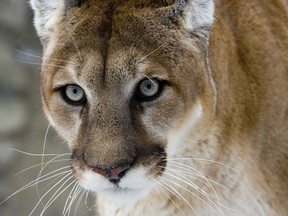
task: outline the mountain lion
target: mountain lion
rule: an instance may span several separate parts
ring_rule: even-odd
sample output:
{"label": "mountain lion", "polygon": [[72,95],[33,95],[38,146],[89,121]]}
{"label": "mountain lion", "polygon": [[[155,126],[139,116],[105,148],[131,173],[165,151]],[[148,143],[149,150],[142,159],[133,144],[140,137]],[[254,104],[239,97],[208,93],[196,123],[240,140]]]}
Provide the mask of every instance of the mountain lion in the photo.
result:
{"label": "mountain lion", "polygon": [[72,152],[71,161],[74,176],[83,188],[96,193],[99,214],[109,216],[139,216],[144,215],[171,216],[184,215],[207,216],[217,215],[236,216],[288,216],[288,24],[288,5],[286,0],[130,0],[30,0],[35,13],[35,25],[44,49],[41,88],[44,112],[52,125],[67,142]]}

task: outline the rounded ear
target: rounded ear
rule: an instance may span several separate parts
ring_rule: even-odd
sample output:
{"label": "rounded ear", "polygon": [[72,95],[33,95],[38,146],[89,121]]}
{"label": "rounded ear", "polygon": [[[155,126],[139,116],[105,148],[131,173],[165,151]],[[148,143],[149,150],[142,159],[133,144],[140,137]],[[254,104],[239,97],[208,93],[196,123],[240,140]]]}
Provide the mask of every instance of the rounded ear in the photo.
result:
{"label": "rounded ear", "polygon": [[189,30],[193,30],[201,28],[204,29],[210,29],[213,23],[214,19],[214,0],[176,0],[176,7],[177,11],[181,11],[181,13],[183,17],[183,26]]}
{"label": "rounded ear", "polygon": [[50,37],[54,30],[55,26],[55,25],[60,18],[62,14],[60,13],[64,13],[65,1],[66,0],[30,0],[30,4],[32,8],[34,11],[34,24],[38,34],[42,42],[46,44],[49,40]]}

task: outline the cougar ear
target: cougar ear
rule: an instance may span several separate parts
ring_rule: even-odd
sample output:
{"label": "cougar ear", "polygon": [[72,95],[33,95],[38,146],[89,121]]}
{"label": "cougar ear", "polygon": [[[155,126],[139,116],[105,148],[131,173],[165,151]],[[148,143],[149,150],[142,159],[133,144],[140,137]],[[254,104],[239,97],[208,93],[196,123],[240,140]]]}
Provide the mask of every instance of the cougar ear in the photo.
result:
{"label": "cougar ear", "polygon": [[184,27],[190,30],[199,29],[199,28],[206,29],[211,27],[213,23],[214,17],[214,0],[176,0],[176,11],[180,11],[182,12],[183,20]]}
{"label": "cougar ear", "polygon": [[50,37],[54,30],[55,26],[55,25],[61,16],[64,11],[65,4],[65,0],[30,0],[30,4],[32,8],[34,11],[34,24],[38,34],[42,42],[43,43],[44,43],[48,42]]}

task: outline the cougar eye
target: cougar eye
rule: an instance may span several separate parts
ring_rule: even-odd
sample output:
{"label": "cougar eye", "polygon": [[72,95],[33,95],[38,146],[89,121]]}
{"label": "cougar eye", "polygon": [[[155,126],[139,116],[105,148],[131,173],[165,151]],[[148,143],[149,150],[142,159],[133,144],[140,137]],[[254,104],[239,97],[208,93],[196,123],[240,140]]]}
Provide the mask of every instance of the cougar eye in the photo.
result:
{"label": "cougar eye", "polygon": [[155,79],[151,80],[153,79],[146,79],[144,80],[140,83],[139,90],[141,94],[145,97],[151,97],[155,96],[158,92],[159,88],[159,84],[157,80]]}
{"label": "cougar eye", "polygon": [[78,106],[85,105],[86,101],[86,96],[84,90],[79,86],[74,84],[72,85],[68,85],[64,87],[61,89],[61,93],[63,98],[67,103],[71,105]]}
{"label": "cougar eye", "polygon": [[159,97],[163,89],[163,82],[159,80],[154,78],[155,79],[145,79],[141,81],[138,85],[138,87],[136,97],[135,99],[139,101],[151,101]]}

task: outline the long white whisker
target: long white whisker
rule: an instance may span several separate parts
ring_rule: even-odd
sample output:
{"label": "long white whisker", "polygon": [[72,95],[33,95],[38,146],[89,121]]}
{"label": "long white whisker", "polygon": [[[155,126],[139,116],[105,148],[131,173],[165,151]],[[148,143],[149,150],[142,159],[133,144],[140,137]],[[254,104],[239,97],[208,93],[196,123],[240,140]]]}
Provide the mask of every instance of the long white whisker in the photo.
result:
{"label": "long white whisker", "polygon": [[[33,209],[30,213],[29,216],[31,216],[36,209],[42,201],[47,194],[52,190],[59,184],[67,177],[72,173],[68,173],[65,177],[53,186],[47,191],[44,193]],[[66,183],[68,180],[72,178],[72,175],[70,178],[69,177],[67,181],[66,179]],[[45,207],[44,208],[45,210]]]}
{"label": "long white whisker", "polygon": [[76,216],[77,211],[83,198],[85,194],[85,190],[82,188],[83,191],[82,192],[79,198],[75,207],[74,214],[74,216]]}
{"label": "long white whisker", "polygon": [[[209,178],[208,178],[202,174],[202,175],[197,174],[193,173],[191,173],[191,170],[185,167],[184,167],[173,165],[177,167],[177,169],[175,169],[169,168],[173,170],[177,170],[177,171],[182,173],[182,174],[186,175],[195,179],[197,179],[197,181],[199,181],[207,185],[207,186],[211,186],[212,185],[206,182],[208,181],[214,184],[227,190],[231,191],[233,190],[229,188],[224,185],[217,182]],[[201,180],[202,177],[205,180]],[[168,169],[166,166],[165,169]],[[199,177],[201,178],[196,178]]]}
{"label": "long white whisker", "polygon": [[[35,55],[21,51],[22,50],[15,49],[15,51],[16,51],[27,56],[36,58],[41,59],[49,59],[47,58]],[[50,60],[55,61],[64,62],[71,63],[71,61],[64,60],[52,58],[49,58]]]}
{"label": "long white whisker", "polygon": [[[168,184],[169,179],[165,178],[162,176],[161,178],[161,182],[162,182],[167,185],[167,187],[174,191],[175,193],[173,193],[173,194],[177,193],[176,194],[180,196],[180,197],[184,202],[188,204],[188,205],[197,216],[199,216],[199,214],[197,212],[187,199],[184,198],[172,185]],[[169,191],[171,192],[170,189]]]}
{"label": "long white whisker", "polygon": [[163,187],[171,193],[175,195],[173,192],[173,191],[170,190],[170,188],[164,185],[162,185],[164,184],[160,182],[155,180],[159,187],[159,188],[167,197],[180,212],[184,215],[186,214],[183,212],[183,211],[175,202],[169,195],[162,187]]}
{"label": "long white whisker", "polygon": [[78,183],[75,179],[75,183],[70,192],[66,200],[62,213],[62,215],[65,215],[66,209],[68,208],[68,204],[69,200],[73,199],[72,198],[72,194],[74,191],[76,187],[77,189],[78,185]]}
{"label": "long white whisker", "polygon": [[191,171],[196,173],[208,183],[214,192],[216,196],[217,200],[219,200],[219,198],[215,189],[211,183],[210,183],[208,178],[202,173],[194,168],[185,164],[173,161],[170,161],[170,164],[173,166],[175,166],[182,169],[187,169],[185,170]]}
{"label": "long white whisker", "polygon": [[172,186],[168,184],[164,177],[161,177],[161,179],[159,179],[159,182],[161,182],[163,186],[163,188],[164,186],[167,191],[168,189],[168,191],[179,199],[183,199],[183,196],[175,189],[171,187]]}
{"label": "long white whisker", "polygon": [[[42,156],[42,162],[41,168],[38,174],[37,179],[39,179],[39,178],[42,174],[44,170],[50,163],[63,156],[63,155],[67,155],[67,153],[63,153],[65,154],[61,154],[56,156],[46,163],[45,166],[43,166],[44,164],[43,165],[44,161],[43,160],[44,160]],[[38,187],[38,183],[36,181],[36,191],[39,198],[40,198],[40,195]],[[45,151],[45,147],[43,147],[43,151]],[[43,202],[42,205],[44,206]],[[48,129],[47,132],[48,134]],[[70,166],[65,166],[68,167]],[[45,144],[45,141],[44,142]],[[43,153],[44,155],[44,152]]]}
{"label": "long white whisker", "polygon": [[[158,187],[167,197],[174,205],[183,215],[185,215],[183,211],[174,201],[169,195],[163,188],[163,187],[167,190],[172,194],[181,199],[181,197],[177,194],[172,191],[171,191],[169,187],[164,185],[162,182],[159,181],[162,179],[158,180],[158,181],[149,175],[147,176],[156,183],[159,187]],[[163,179],[162,181],[164,181]]]}
{"label": "long white whisker", "polygon": [[70,67],[60,65],[52,64],[47,64],[41,63],[29,62],[20,60],[16,60],[19,62],[24,64],[35,65],[44,66],[51,67],[62,68],[68,70],[66,69],[73,70],[73,68],[68,68]]}
{"label": "long white whisker", "polygon": [[168,161],[182,161],[180,160],[187,161],[200,162],[209,164],[214,165],[222,166],[232,170],[237,173],[240,174],[241,174],[240,172],[231,166],[228,165],[217,161],[206,159],[196,158],[192,157],[190,158],[170,158],[165,160]]}
{"label": "long white whisker", "polygon": [[[50,122],[46,130],[44,138],[43,146],[42,151],[42,155],[41,162],[43,165],[44,161],[44,157],[46,145],[48,135],[51,124]],[[43,166],[42,164],[41,169],[42,171]]]}
{"label": "long white whisker", "polygon": [[143,57],[139,60],[138,59],[137,64],[143,61],[148,57],[154,53],[167,44],[168,43],[164,43],[162,44],[152,51]]}
{"label": "long white whisker", "polygon": [[[49,200],[45,206],[44,207],[40,216],[42,216],[44,213],[52,204],[57,198],[73,184],[77,181],[76,179],[70,183],[59,193],[58,193],[65,184],[72,178],[74,177],[72,176],[68,178],[57,190],[54,194]],[[57,192],[58,194],[56,197]]]}
{"label": "long white whisker", "polygon": [[[220,203],[218,195],[215,189],[211,183],[211,181],[215,183],[217,183],[216,182],[209,179],[203,174],[201,172],[190,166],[179,162],[171,161],[170,160],[170,165],[176,166],[178,168],[183,169],[189,171],[196,172],[198,176],[204,179],[209,185],[213,191],[216,197],[217,202],[216,203],[222,207],[231,211],[236,211],[236,210],[229,208]],[[218,183],[220,185],[223,187],[226,187],[222,185]],[[227,188],[228,190],[230,189],[228,188]],[[195,175],[194,173],[193,175]]]}
{"label": "long white whisker", "polygon": [[57,177],[47,184],[43,189],[44,190],[45,190],[50,187],[50,186],[56,182],[60,179],[62,179],[65,174],[65,173]]}
{"label": "long white whisker", "polygon": [[[37,164],[29,167],[15,174],[14,177],[15,177],[31,169],[38,167],[42,165],[42,163],[38,164]],[[43,164],[51,163],[55,163],[60,162],[69,161],[72,159],[64,159],[60,160],[56,160],[51,162],[46,162]]]}
{"label": "long white whisker", "polygon": [[[183,189],[189,193],[193,195],[198,198],[198,199],[202,201],[211,209],[212,209],[215,214],[216,212],[216,215],[219,215],[219,213],[207,202],[202,198],[195,193],[191,191],[179,184],[169,179],[166,181],[168,181]],[[195,186],[189,182],[186,182],[188,181],[181,179],[183,178],[178,177],[167,172],[165,174],[182,182],[185,183],[195,189],[207,198],[211,201],[211,200],[200,191],[199,191],[197,187],[195,188]],[[221,214],[223,214],[222,212],[217,205],[216,206],[214,202],[212,202],[214,206],[218,209],[218,212],[219,210]]]}
{"label": "long white whisker", "polygon": [[[196,176],[204,179],[205,181],[202,180],[198,178],[196,178],[197,180],[210,187],[214,193],[216,197],[217,198],[212,197],[209,193],[209,196],[211,196],[211,198],[216,199],[218,203],[220,202],[219,199],[218,195],[215,189],[211,183],[210,183],[209,179],[200,172],[199,173],[201,174],[196,174],[189,172],[190,170],[189,171],[185,173],[188,174],[190,178],[192,174],[192,177]],[[182,176],[182,177],[187,179],[185,180],[191,181],[188,179],[184,176],[178,173],[182,170],[176,169],[178,170],[166,167],[166,169],[171,171],[177,174]],[[176,166],[181,169],[183,168],[180,166]],[[192,167],[190,168],[194,170],[192,171],[193,173],[195,169],[193,169]],[[186,172],[184,171],[182,171],[182,172]],[[196,183],[195,186],[197,186]],[[185,166],[184,168],[186,169]]]}
{"label": "long white whisker", "polygon": [[[11,148],[10,150],[12,151],[16,151],[16,152],[24,154],[30,156],[42,157],[43,155],[44,154],[39,154],[31,153],[16,149]],[[53,156],[57,156],[60,154],[45,154],[44,156],[50,157]],[[68,153],[66,154],[70,154],[72,153]]]}
{"label": "long white whisker", "polygon": [[[170,169],[172,172],[176,174],[182,178],[188,182],[185,182],[187,185],[189,181],[190,184],[192,185],[189,185],[197,190],[209,200],[213,203],[214,203],[225,209],[227,209],[231,211],[236,211],[233,209],[231,209],[223,205],[220,201],[215,189],[213,187],[211,188],[215,194],[216,198],[210,195],[210,194],[203,190],[194,183],[189,179],[177,172],[176,170]],[[213,185],[209,185],[210,188]],[[202,183],[204,183],[203,181]]]}
{"label": "long white whisker", "polygon": [[76,197],[76,195],[80,187],[80,186],[81,185],[77,184],[75,189],[74,190],[72,195],[69,201],[70,201],[69,204],[68,204],[66,209],[63,215],[66,216],[68,214],[69,216],[71,211],[72,205]]}
{"label": "long white whisker", "polygon": [[64,173],[72,172],[70,169],[69,171],[65,171],[65,172],[58,173],[49,177],[46,176],[48,176],[55,172],[55,171],[52,172],[43,176],[41,176],[41,180],[39,182],[39,179],[36,179],[30,182],[24,186],[19,189],[15,192],[9,196],[4,200],[1,203],[0,201],[0,205],[2,204],[12,197],[21,192],[36,185],[36,181],[38,183],[44,182],[50,179],[55,178],[55,177],[63,174]]}
{"label": "long white whisker", "polygon": [[85,202],[85,206],[89,209],[90,209],[88,205],[88,198],[90,194],[90,193],[89,189],[87,192],[86,190]]}

